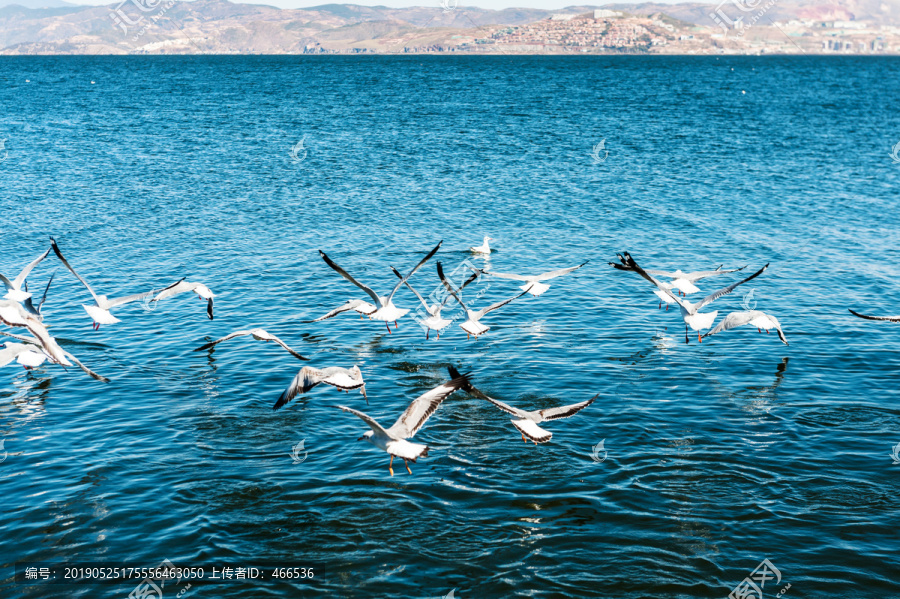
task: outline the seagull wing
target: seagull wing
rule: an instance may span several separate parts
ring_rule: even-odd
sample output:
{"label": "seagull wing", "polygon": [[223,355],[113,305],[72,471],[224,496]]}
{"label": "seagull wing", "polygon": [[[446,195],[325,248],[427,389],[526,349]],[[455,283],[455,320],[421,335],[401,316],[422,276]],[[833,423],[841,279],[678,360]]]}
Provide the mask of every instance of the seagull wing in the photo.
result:
{"label": "seagull wing", "polygon": [[900,322],[900,316],[887,316],[885,317],[864,315],[856,312],[849,308],[849,310],[852,314],[860,318],[871,320],[882,321],[896,322]]}
{"label": "seagull wing", "polygon": [[109,383],[110,379],[96,373],[87,367],[74,356],[68,352],[64,352],[65,356],[69,358],[73,362],[84,372],[94,379],[105,383]]}
{"label": "seagull wing", "polygon": [[671,292],[671,290],[655,279],[651,274],[640,267],[628,252],[624,252],[624,261],[629,270],[637,272],[644,278],[653,284],[664,294],[673,300],[680,306],[689,312],[692,312],[690,305],[686,303],[680,298]]}
{"label": "seagull wing", "polygon": [[275,335],[269,334],[272,340],[283,348],[296,358],[300,360],[308,360],[309,358],[305,357],[290,347],[288,345]]}
{"label": "seagull wing", "polygon": [[703,335],[704,338],[709,336],[741,326],[751,324],[767,329],[775,328],[778,334],[780,339],[785,345],[789,345],[784,335],[778,320],[773,316],[757,310],[743,311],[730,313],[711,330],[707,334]]}
{"label": "seagull wing", "polygon": [[344,406],[336,406],[337,408],[349,413],[351,413],[357,416],[361,419],[376,433],[389,438],[393,438],[391,434],[386,430],[372,417],[360,411]]}
{"label": "seagull wing", "polygon": [[54,272],[49,279],[37,308],[39,314],[42,308],[42,307],[46,300],[49,289],[56,272]]}
{"label": "seagull wing", "polygon": [[307,392],[322,382],[325,377],[320,369],[304,366],[295,376],[289,386],[279,397],[272,409],[277,410],[299,395]]}
{"label": "seagull wing", "polygon": [[516,408],[498,400],[489,397],[485,395],[481,395],[482,398],[493,404],[501,410],[522,419],[526,419],[528,415],[527,411]]}
{"label": "seagull wing", "polygon": [[13,282],[9,280],[5,275],[0,274],[0,280],[7,289],[11,291],[15,289],[13,285]]}
{"label": "seagull wing", "polygon": [[755,273],[744,279],[717,291],[704,298],[699,302],[693,306],[695,311],[698,311],[713,301],[732,292],[738,286],[749,281],[763,273],[767,268],[769,264],[768,263]]}
{"label": "seagull wing", "polygon": [[327,368],[322,371],[323,377],[321,380],[322,383],[330,385],[342,390],[352,390],[364,387],[364,382],[361,376],[355,376],[354,372],[344,368],[336,367]]}
{"label": "seagull wing", "polygon": [[151,301],[157,302],[180,293],[191,291],[197,286],[197,283],[191,283],[182,278],[158,293]]}
{"label": "seagull wing", "polygon": [[[343,305],[329,312],[325,315],[316,319],[305,321],[305,323],[310,323],[319,322],[333,317],[339,314],[347,311],[356,309],[358,307],[365,305],[372,305],[362,300],[351,300]],[[375,311],[375,306],[372,306],[372,310],[368,312],[362,312],[368,314]]]}
{"label": "seagull wing", "polygon": [[21,287],[29,273],[43,260],[44,260],[49,253],[51,248],[48,248],[47,250],[23,269],[12,283],[18,288],[22,288]]}
{"label": "seagull wing", "polygon": [[544,421],[568,418],[590,405],[600,395],[598,394],[588,400],[579,403],[558,407],[540,410],[539,413]]}
{"label": "seagull wing", "polygon": [[462,307],[468,311],[468,309],[462,301],[459,294],[455,291],[450,283],[446,279],[444,275],[442,267],[442,263],[439,261],[437,263],[437,271],[440,279],[449,293]]}
{"label": "seagull wing", "polygon": [[107,300],[105,304],[106,309],[110,309],[117,306],[141,300],[153,295],[153,290],[148,292],[140,293]]}
{"label": "seagull wing", "polygon": [[66,268],[84,285],[94,298],[95,302],[99,305],[98,298],[97,296],[86,280],[77,273],[66,260],[62,254],[54,238],[51,237],[51,247],[59,259]]}
{"label": "seagull wing", "polygon": [[498,273],[482,270],[481,269],[478,271],[485,275],[497,278],[514,280],[526,282],[531,280],[534,278],[522,275],[503,273]]}
{"label": "seagull wing", "polygon": [[550,279],[558,277],[569,273],[580,268],[589,262],[587,260],[581,264],[576,266],[552,271],[538,275],[531,278],[537,281],[541,281]]}
{"label": "seagull wing", "polygon": [[393,267],[390,268],[399,279],[406,285],[408,289],[414,293],[424,307],[428,311],[430,307],[424,298],[403,278],[402,274]]}
{"label": "seagull wing", "polygon": [[712,271],[699,271],[680,275],[677,277],[691,282],[714,276],[737,272],[746,269],[747,265],[739,268],[727,270],[721,270],[721,266],[719,269]]}
{"label": "seagull wing", "polygon": [[[480,273],[480,271],[472,269],[474,270],[472,275],[462,283],[458,290],[460,296],[462,295],[462,291],[471,283],[476,280]],[[440,306],[443,308],[452,296],[451,294],[447,294]]]}
{"label": "seagull wing", "polygon": [[370,288],[358,282],[348,273],[334,262],[323,252],[319,250],[320,255],[326,263],[328,265],[339,274],[346,279],[367,293],[375,301],[375,305],[377,306],[381,305],[381,300],[377,294]]}
{"label": "seagull wing", "polygon": [[237,337],[246,335],[251,334],[251,330],[239,330],[231,333],[219,339],[215,340],[195,349],[194,351],[202,351],[211,348],[220,343]]}
{"label": "seagull wing", "polygon": [[497,309],[528,293],[527,290],[519,294],[510,298],[501,301],[491,305],[479,311],[478,319],[482,317],[488,313]]}
{"label": "seagull wing", "polygon": [[512,420],[512,424],[526,437],[536,443],[547,443],[552,437],[552,433],[543,429],[531,420],[525,419],[519,420]]}
{"label": "seagull wing", "polygon": [[437,387],[416,398],[388,431],[393,438],[406,439],[413,437],[446,398],[455,391],[469,384],[468,374],[464,374]]}
{"label": "seagull wing", "polygon": [[422,266],[437,252],[443,242],[441,241],[411,270],[411,271],[397,283],[388,296],[387,301],[390,302],[393,296],[406,280]]}
{"label": "seagull wing", "polygon": [[54,362],[64,366],[71,366],[72,364],[66,357],[66,352],[59,346],[54,337],[50,335],[46,327],[39,321],[33,318],[29,318],[26,327],[39,342],[41,346]]}

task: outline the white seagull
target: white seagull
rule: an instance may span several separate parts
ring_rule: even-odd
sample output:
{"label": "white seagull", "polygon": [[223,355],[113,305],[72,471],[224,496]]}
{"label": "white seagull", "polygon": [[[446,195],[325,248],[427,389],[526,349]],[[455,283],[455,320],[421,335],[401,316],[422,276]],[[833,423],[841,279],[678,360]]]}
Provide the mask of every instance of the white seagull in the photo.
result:
{"label": "white seagull", "polygon": [[[403,282],[417,297],[430,317],[417,321],[426,327],[426,340],[429,338],[430,330],[435,330],[439,340],[441,331],[451,324],[451,320],[442,317],[441,311],[449,299],[454,296],[448,294],[440,304],[435,304],[431,305],[406,281]],[[477,278],[478,273],[476,272],[463,283],[459,289],[460,292],[470,283]],[[395,269],[391,267],[392,271],[402,279],[402,275]]]}
{"label": "white seagull", "polygon": [[[678,269],[675,271],[666,271],[654,269],[644,269],[649,274],[664,277],[672,279],[671,282],[663,282],[660,284],[670,290],[674,288],[679,290],[685,296],[701,291],[693,283],[696,281],[715,276],[727,274],[740,271],[746,268],[746,265],[735,269],[723,270],[721,265],[713,271],[700,271],[689,273],[685,273]],[[617,254],[620,260],[619,264],[611,262],[607,263],[616,268],[622,270],[634,270],[627,265],[623,255]],[[662,297],[665,294],[657,293],[661,300],[669,304],[674,303]]]}
{"label": "white seagull", "polygon": [[194,351],[202,351],[213,347],[222,342],[242,336],[251,335],[254,339],[267,342],[274,342],[282,347],[299,360],[309,360],[297,352],[290,347],[278,337],[268,332],[261,328],[255,328],[248,330],[241,330],[235,331],[222,338],[215,340],[195,349]]}
{"label": "white seagull", "polygon": [[25,310],[20,303],[10,300],[0,299],[0,322],[11,327],[24,327],[35,336],[42,348],[54,362],[64,366],[70,366],[73,364],[66,358],[67,354],[59,345],[43,323]]}
{"label": "white seagull", "polygon": [[480,319],[488,313],[497,309],[528,293],[525,291],[511,298],[498,302],[478,311],[472,311],[462,302],[461,297],[446,279],[442,270],[441,262],[437,262],[437,267],[439,276],[445,287],[448,291],[466,311],[467,320],[459,326],[467,333],[467,338],[471,335],[477,337],[491,328],[481,323]]}
{"label": "white seagull", "polygon": [[104,295],[97,295],[88,284],[69,264],[63,256],[55,240],[51,237],[51,246],[57,256],[66,268],[84,285],[94,298],[94,305],[81,304],[92,320],[94,329],[98,331],[101,324],[113,324],[121,321],[110,313],[110,309],[128,303],[141,300],[152,295],[153,291],[113,299],[109,299]]}
{"label": "white seagull", "polygon": [[23,343],[5,342],[3,349],[0,349],[0,367],[5,366],[15,360],[17,362],[27,369],[40,366],[49,356],[35,345]]}
{"label": "white seagull", "polygon": [[521,281],[526,282],[520,288],[536,297],[544,293],[550,286],[540,282],[558,277],[567,274],[584,266],[589,261],[586,261],[581,264],[573,267],[562,269],[531,276],[527,276],[512,274],[506,274],[491,272],[481,269],[477,270],[482,274],[493,277]]}
{"label": "white seagull", "polygon": [[495,239],[485,236],[483,242],[481,246],[474,246],[469,248],[470,251],[479,254],[490,254],[491,250],[489,245],[489,241],[493,241]]}
{"label": "white seagull", "polygon": [[749,325],[757,327],[758,331],[765,330],[767,334],[770,329],[775,329],[780,339],[785,345],[789,345],[783,333],[780,323],[776,317],[758,310],[731,312],[709,332],[701,336],[704,338],[744,325]]}
{"label": "white seagull", "polygon": [[634,270],[644,278],[653,284],[661,291],[666,294],[676,302],[681,309],[681,314],[685,323],[685,339],[688,344],[688,327],[698,332],[698,341],[702,342],[700,331],[711,327],[719,311],[705,313],[698,311],[718,298],[730,293],[738,286],[760,275],[768,268],[768,263],[758,271],[748,277],[729,286],[721,289],[707,296],[695,304],[674,294],[662,284],[640,267],[634,260],[628,252],[624,252],[622,257],[623,263],[627,268],[623,270]]}
{"label": "white seagull", "polygon": [[865,315],[858,313],[851,309],[848,309],[852,314],[860,318],[870,320],[881,321],[896,322],[894,323],[900,322],[900,316],[873,316]]}
{"label": "white seagull", "polygon": [[396,329],[398,319],[407,314],[410,310],[397,308],[392,302],[393,296],[408,278],[414,273],[437,252],[443,242],[439,242],[411,271],[396,284],[388,296],[380,296],[370,288],[360,283],[334,262],[321,250],[319,252],[325,262],[334,270],[343,277],[364,291],[374,300],[374,305],[360,300],[353,300],[319,318],[308,322],[316,322],[330,318],[342,312],[354,310],[366,315],[371,319],[385,321],[389,334],[391,330],[387,323],[394,321]]}
{"label": "white seagull", "polygon": [[[109,383],[110,379],[96,373],[82,363],[73,355],[60,347],[59,349],[65,357],[72,361],[84,372],[93,378],[102,382]],[[17,339],[34,348],[39,348],[42,353],[49,357],[47,350],[39,340],[35,338],[31,338],[7,332],[3,332],[1,335]],[[54,358],[50,357],[51,361],[55,362]],[[65,366],[71,364],[60,364]]]}
{"label": "white seagull", "polygon": [[4,297],[13,301],[23,302],[32,297],[27,291],[27,287],[24,287],[26,278],[35,267],[49,254],[50,247],[45,252],[29,264],[12,281],[0,273],[0,280],[6,288],[7,292]]}
{"label": "white seagull", "polygon": [[372,429],[363,434],[358,440],[364,440],[385,451],[391,456],[389,464],[390,475],[394,474],[392,464],[394,457],[402,458],[409,473],[413,474],[408,465],[409,461],[416,462],[417,458],[427,456],[429,449],[426,445],[414,443],[407,440],[413,437],[450,394],[468,384],[468,374],[453,379],[429,391],[415,399],[406,410],[390,428],[385,429],[372,417],[360,411],[344,406],[336,406],[341,410],[354,414],[364,421]]}
{"label": "white seagull", "polygon": [[368,403],[363,376],[358,366],[354,365],[352,368],[332,367],[321,369],[305,366],[295,376],[290,385],[280,396],[274,405],[273,410],[279,409],[300,394],[305,393],[320,384],[326,384],[346,392],[358,388]]}
{"label": "white seagull", "polygon": [[207,300],[207,314],[209,319],[213,321],[213,313],[214,295],[212,291],[202,283],[193,282],[189,282],[182,278],[182,279],[164,289],[149,301],[156,302],[181,293],[188,292],[196,292],[199,298]]}

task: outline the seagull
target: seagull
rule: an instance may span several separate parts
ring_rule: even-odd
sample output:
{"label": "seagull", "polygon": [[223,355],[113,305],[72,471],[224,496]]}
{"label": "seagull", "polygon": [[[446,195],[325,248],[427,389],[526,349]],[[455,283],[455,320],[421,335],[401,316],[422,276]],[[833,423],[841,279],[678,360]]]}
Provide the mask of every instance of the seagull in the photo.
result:
{"label": "seagull", "polygon": [[757,327],[760,333],[762,328],[768,333],[770,329],[775,328],[780,339],[785,345],[789,345],[784,335],[779,322],[776,317],[758,310],[750,310],[729,313],[718,325],[709,332],[703,335],[704,338],[717,334],[717,333],[748,324]]}
{"label": "seagull", "polygon": [[27,287],[23,289],[26,278],[35,267],[49,255],[50,247],[44,253],[34,260],[23,269],[14,280],[10,280],[0,273],[0,280],[6,288],[7,292],[4,297],[13,301],[23,302],[32,297],[27,291]]}
{"label": "seagull", "polygon": [[[430,330],[435,330],[439,340],[441,331],[451,324],[451,320],[446,319],[441,316],[441,311],[451,297],[449,293],[440,304],[429,305],[425,299],[406,281],[403,281],[406,285],[418,298],[429,315],[429,318],[418,320],[418,322],[426,327],[426,340],[429,338]],[[470,283],[477,278],[478,274],[476,271],[462,285],[459,289],[460,292]],[[391,267],[392,271],[399,277],[403,276],[395,269]]]}
{"label": "seagull", "polygon": [[78,280],[84,285],[94,298],[94,305],[81,304],[93,321],[93,329],[98,331],[101,324],[113,324],[121,321],[110,313],[110,309],[128,303],[141,300],[153,294],[153,291],[113,299],[109,299],[104,295],[96,295],[89,285],[69,264],[63,256],[55,240],[51,236],[51,246],[59,259]]}
{"label": "seagull", "polygon": [[688,344],[688,327],[698,332],[698,342],[702,342],[700,331],[711,327],[719,311],[705,313],[698,311],[718,298],[730,293],[738,286],[760,275],[768,268],[768,263],[758,271],[746,278],[711,294],[694,304],[677,296],[640,267],[634,260],[628,252],[624,252],[622,257],[623,263],[626,267],[622,270],[633,270],[652,283],[660,290],[678,303],[681,309],[681,314],[685,322],[685,339]]}
{"label": "seagull", "polygon": [[334,262],[320,249],[319,252],[325,262],[333,269],[346,279],[367,293],[375,301],[374,305],[360,300],[355,300],[348,302],[339,308],[330,312],[324,316],[309,322],[317,322],[334,316],[340,313],[351,309],[366,315],[371,319],[385,321],[389,334],[391,330],[387,323],[394,321],[396,329],[398,319],[405,315],[410,310],[397,308],[392,302],[393,296],[406,280],[414,273],[437,252],[443,242],[439,242],[411,271],[396,284],[388,296],[380,296],[370,288],[360,283]]}
{"label": "seagull", "polygon": [[[571,417],[591,404],[600,395],[598,394],[588,400],[578,403],[565,406],[534,411],[528,411],[517,408],[490,397],[475,388],[470,384],[466,384],[463,389],[473,395],[490,402],[500,409],[517,417],[511,421],[521,434],[523,441],[527,443],[526,436],[536,444],[549,442],[553,434],[537,425],[546,421]],[[458,375],[458,371],[452,366],[448,366],[451,376]]]}
{"label": "seagull", "polygon": [[403,458],[407,471],[412,474],[407,461],[416,462],[417,458],[427,456],[429,449],[426,445],[414,443],[406,440],[413,437],[449,395],[468,384],[468,374],[455,378],[429,391],[415,399],[406,410],[390,428],[385,429],[372,417],[360,411],[344,406],[337,406],[338,409],[354,414],[363,420],[372,429],[363,434],[358,440],[365,440],[388,453],[391,457],[389,464],[390,475],[394,474],[392,464],[394,457]]}
{"label": "seagull", "polygon": [[290,385],[280,396],[274,405],[273,410],[279,409],[300,394],[306,393],[316,386],[322,383],[330,385],[346,392],[359,388],[368,404],[364,381],[360,369],[355,364],[352,368],[330,367],[321,369],[305,366],[295,376]]}
{"label": "seagull", "polygon": [[589,261],[586,261],[581,264],[573,267],[562,269],[531,276],[527,276],[512,274],[504,274],[491,272],[481,269],[477,270],[482,274],[498,278],[522,281],[526,282],[520,288],[536,297],[544,293],[550,286],[539,282],[551,279],[567,274],[584,266]]}
{"label": "seagull", "polygon": [[467,320],[459,326],[467,333],[467,340],[471,334],[477,337],[491,328],[483,324],[478,321],[488,313],[501,307],[526,294],[527,290],[511,298],[493,304],[476,312],[468,309],[462,301],[461,296],[457,293],[446,279],[443,273],[441,262],[437,262],[437,266],[438,274],[446,289],[466,311],[467,315]]}
{"label": "seagull", "polygon": [[64,366],[72,366],[66,356],[66,352],[61,348],[43,323],[25,310],[20,303],[10,300],[0,299],[0,322],[11,327],[24,327],[34,335],[43,349],[54,362]]}
{"label": "seagull", "polygon": [[188,292],[193,292],[197,293],[199,298],[207,300],[207,314],[209,319],[213,321],[213,302],[214,295],[212,291],[202,283],[189,282],[182,278],[182,279],[164,289],[149,301],[156,302],[181,293]]}
{"label": "seagull", "polygon": [[27,369],[39,366],[48,358],[47,354],[42,351],[37,351],[35,345],[22,343],[5,342],[3,349],[0,352],[0,366],[6,366],[14,360]]}
{"label": "seagull", "polygon": [[[60,348],[60,350],[64,356],[73,362],[84,372],[93,378],[102,382],[109,383],[111,380],[96,373],[87,367],[82,363],[72,354]],[[40,347],[42,352],[46,355],[48,355],[47,350],[43,348],[41,342],[35,338],[31,338],[7,332],[3,332],[2,335],[20,340],[31,346],[35,346]],[[67,365],[71,364],[63,364]]]}
{"label": "seagull", "polygon": [[865,315],[858,313],[851,309],[849,309],[850,313],[860,318],[870,320],[883,321],[896,322],[900,322],[900,316],[885,316],[887,317]]}
{"label": "seagull", "polygon": [[489,246],[489,241],[495,240],[485,235],[482,246],[474,246],[469,248],[470,251],[479,254],[490,254],[491,250]]}
{"label": "seagull", "polygon": [[254,339],[268,342],[273,341],[289,352],[293,356],[300,360],[309,360],[294,350],[276,336],[260,328],[255,328],[248,330],[241,330],[235,331],[222,338],[215,340],[195,349],[194,351],[202,351],[213,347],[219,343],[241,336],[251,335]]}
{"label": "seagull", "polygon": [[[741,271],[747,267],[746,265],[735,269],[723,270],[721,265],[713,271],[699,271],[691,273],[685,273],[678,269],[674,272],[654,269],[644,269],[649,274],[673,279],[670,283],[662,282],[661,284],[668,289],[676,288],[685,296],[701,291],[692,282],[706,278]],[[610,265],[617,269],[629,271],[633,270],[626,262],[625,258],[621,255],[617,254],[620,260],[620,263],[609,262]],[[668,304],[674,303],[672,302],[665,302]]]}

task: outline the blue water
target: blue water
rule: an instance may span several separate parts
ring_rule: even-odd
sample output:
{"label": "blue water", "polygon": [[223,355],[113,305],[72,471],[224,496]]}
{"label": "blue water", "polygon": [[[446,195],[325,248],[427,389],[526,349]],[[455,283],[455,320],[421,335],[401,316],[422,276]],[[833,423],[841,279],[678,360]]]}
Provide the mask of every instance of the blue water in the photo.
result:
{"label": "blue water", "polygon": [[[94,331],[81,306],[90,296],[64,268],[57,271],[45,309],[46,321],[67,349],[113,382],[107,385],[50,364],[30,373],[12,364],[0,371],[0,433],[8,456],[0,465],[0,597],[126,597],[137,582],[56,586],[12,582],[16,562],[77,562],[139,567],[267,564],[313,568],[313,579],[191,586],[184,597],[442,597],[523,597],[722,598],[767,557],[782,576],[764,587],[765,598],[790,585],[785,597],[900,597],[897,523],[900,469],[888,455],[900,439],[900,327],[851,317],[846,308],[877,314],[898,313],[900,167],[888,154],[900,138],[900,60],[799,57],[202,57],[29,57],[0,59],[0,214],[0,271],[12,276],[56,236],[67,257],[98,291],[113,297],[161,287],[181,277],[204,282],[216,293],[216,319],[207,321],[203,302],[184,294],[149,310],[136,303],[114,311],[123,322]],[[317,249],[383,293],[396,282],[388,265],[405,271],[441,239],[439,258],[449,271],[461,264],[485,234],[495,238],[491,270],[526,274],[591,261],[538,298],[525,297],[484,318],[492,330],[475,342],[454,325],[437,341],[405,317],[395,332],[350,313],[316,325],[302,323],[363,294],[324,265]],[[772,264],[766,273],[711,306],[723,316],[751,299],[780,319],[791,346],[746,327],[686,345],[678,311],[660,311],[648,283],[605,264],[625,249],[647,267],[694,269]],[[530,410],[601,397],[583,413],[545,425],[554,438],[546,445],[524,444],[504,413],[464,393],[452,396],[414,439],[432,447],[429,457],[390,477],[386,454],[357,439],[367,426],[333,406],[350,404],[390,424],[414,397],[445,380],[449,363],[472,373],[475,384],[489,395]],[[320,387],[275,413],[270,407],[302,364],[279,348],[243,338],[197,353],[203,342],[249,326],[264,326],[322,367],[360,365],[370,400]],[[513,281],[485,280],[481,306],[519,292]],[[433,261],[411,280],[425,295],[438,284]],[[51,255],[28,279],[39,288],[59,265]],[[301,439],[309,454],[299,465],[288,454]],[[416,297],[401,289],[397,304],[416,309]],[[590,452],[603,439],[608,455],[597,464]]]}

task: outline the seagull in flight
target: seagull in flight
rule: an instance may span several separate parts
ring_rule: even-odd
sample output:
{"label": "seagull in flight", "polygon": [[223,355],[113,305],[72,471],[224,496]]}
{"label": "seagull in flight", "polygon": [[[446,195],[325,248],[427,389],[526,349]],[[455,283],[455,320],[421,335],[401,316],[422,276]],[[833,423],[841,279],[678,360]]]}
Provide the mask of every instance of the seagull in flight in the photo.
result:
{"label": "seagull in flight", "polygon": [[51,236],[51,247],[65,267],[84,285],[94,298],[94,305],[82,304],[82,306],[92,319],[94,330],[99,330],[100,324],[113,324],[121,321],[111,314],[110,310],[115,307],[143,299],[152,295],[153,291],[113,299],[109,299],[104,295],[97,295],[85,280],[71,267],[62,254],[56,241]]}
{"label": "seagull in flight", "polygon": [[299,360],[309,360],[294,350],[279,338],[261,328],[254,328],[254,329],[234,331],[226,336],[206,344],[193,350],[196,351],[201,351],[209,349],[222,342],[242,336],[251,335],[254,339],[267,342],[274,342],[279,345]]}
{"label": "seagull in flight", "polygon": [[[470,384],[466,384],[464,390],[475,396],[490,402],[503,411],[517,417],[510,421],[521,434],[523,441],[527,443],[529,439],[536,444],[549,442],[553,434],[538,426],[543,422],[571,417],[588,406],[595,401],[599,394],[585,401],[570,405],[533,411],[522,410],[490,397],[475,388]],[[459,374],[452,365],[447,368],[453,376]]]}
{"label": "seagull in flight", "polygon": [[343,277],[367,293],[375,303],[370,304],[361,300],[352,300],[322,317],[308,322],[316,322],[330,318],[340,313],[350,310],[354,310],[366,315],[371,319],[384,321],[390,334],[391,330],[388,323],[393,320],[396,328],[398,319],[405,315],[410,310],[397,308],[392,301],[394,295],[407,279],[431,258],[441,246],[442,240],[404,277],[398,282],[388,296],[380,296],[370,288],[354,279],[351,275],[335,263],[320,249],[319,252],[326,264]]}
{"label": "seagull in flight", "polygon": [[50,251],[49,247],[44,253],[39,256],[29,264],[12,280],[0,274],[0,281],[6,287],[7,291],[4,297],[13,301],[24,302],[31,298],[31,294],[27,292],[26,278],[37,265],[46,258]]}
{"label": "seagull in flight", "polygon": [[[23,342],[35,353],[39,351],[46,357],[51,356],[38,338],[31,338],[3,331],[2,335],[16,339]],[[59,349],[65,357],[73,362],[84,372],[94,379],[102,382],[109,383],[110,379],[96,373],[82,363],[73,355],[60,347]],[[52,357],[50,357],[50,360],[57,363]],[[28,367],[35,367],[29,364]],[[63,365],[72,365],[70,364],[60,364]]]}
{"label": "seagull in flight", "polygon": [[871,316],[858,313],[851,309],[849,309],[850,313],[860,318],[869,320],[895,322],[900,322],[900,316]]}
{"label": "seagull in flight", "polygon": [[[747,267],[746,265],[742,267],[734,269],[723,270],[721,265],[714,270],[708,271],[700,271],[689,273],[685,273],[678,269],[675,271],[666,271],[654,269],[644,269],[648,274],[672,279],[671,282],[663,282],[662,285],[670,290],[674,288],[678,290],[682,295],[686,296],[701,291],[692,283],[702,279],[741,271]],[[608,262],[608,264],[619,270],[633,271],[633,268],[629,267],[626,260],[621,254],[617,254],[621,263]],[[662,301],[666,301],[667,305],[673,303],[662,298],[663,294],[657,293]]]}
{"label": "seagull in flight", "polygon": [[698,332],[698,342],[702,342],[700,331],[711,327],[719,311],[705,313],[699,311],[704,307],[719,298],[730,293],[738,286],[749,281],[763,273],[768,267],[768,263],[758,271],[746,278],[731,285],[721,289],[707,296],[695,304],[685,299],[680,298],[640,267],[627,251],[622,254],[623,264],[627,267],[622,270],[633,270],[653,284],[661,291],[666,294],[679,305],[685,324],[685,339],[688,344],[688,327]]}
{"label": "seagull in flight", "polygon": [[490,312],[499,308],[529,292],[525,291],[511,298],[498,302],[478,311],[472,311],[462,302],[460,294],[452,286],[447,280],[444,275],[441,262],[437,262],[437,268],[439,277],[447,290],[466,311],[468,319],[459,326],[467,333],[467,340],[470,335],[477,337],[491,328],[481,323],[480,319]]}
{"label": "seagull in flight", "polygon": [[66,358],[67,354],[50,334],[46,326],[38,319],[25,310],[21,304],[12,300],[0,299],[0,322],[11,327],[25,327],[36,338],[40,345],[50,358],[54,362],[64,366],[70,366],[73,364]]}
{"label": "seagull in flight", "polygon": [[294,378],[289,386],[280,396],[274,405],[272,410],[277,410],[288,403],[298,395],[306,393],[319,384],[326,384],[346,392],[358,388],[368,403],[363,377],[358,366],[354,365],[351,369],[339,367],[331,367],[319,369],[308,366],[303,367]]}
{"label": "seagull in flight", "polygon": [[213,320],[213,311],[214,295],[212,291],[202,283],[193,282],[189,282],[182,278],[182,279],[164,289],[151,299],[150,302],[156,302],[181,293],[190,292],[197,293],[199,298],[207,300],[207,315],[210,320]]}
{"label": "seagull in flight", "polygon": [[364,440],[390,454],[389,471],[393,477],[392,463],[395,456],[403,459],[408,472],[412,474],[408,464],[409,461],[416,462],[417,458],[427,456],[429,450],[428,446],[407,441],[417,433],[445,399],[455,391],[468,385],[468,373],[452,379],[416,398],[390,428],[385,429],[372,417],[360,411],[344,406],[336,406],[341,410],[356,415],[370,427],[358,440]]}
{"label": "seagull in flight", "polygon": [[[430,317],[417,321],[426,327],[426,340],[429,338],[430,330],[435,330],[439,340],[441,331],[445,328],[450,325],[452,321],[442,317],[441,311],[452,296],[448,293],[440,304],[429,304],[406,280],[404,282],[407,288],[415,294]],[[459,291],[461,293],[463,289],[477,278],[478,274],[476,271],[460,286]],[[402,279],[402,275],[395,269],[391,267],[393,272]]]}
{"label": "seagull in flight", "polygon": [[529,293],[535,297],[539,296],[549,289],[549,285],[540,282],[558,277],[567,274],[584,266],[589,261],[586,261],[581,264],[573,267],[561,269],[537,275],[527,276],[512,274],[506,274],[491,272],[481,269],[477,270],[482,274],[487,275],[492,277],[515,280],[525,282],[520,288]]}
{"label": "seagull in flight", "polygon": [[489,241],[493,241],[495,239],[485,236],[482,245],[478,246],[474,246],[469,248],[470,251],[477,254],[491,254],[491,249],[489,245]]}
{"label": "seagull in flight", "polygon": [[704,338],[711,336],[723,331],[727,331],[740,326],[747,325],[756,326],[759,332],[765,330],[767,334],[770,329],[775,329],[780,339],[785,345],[789,345],[783,333],[780,323],[776,317],[758,310],[731,312],[709,332],[701,336]]}

